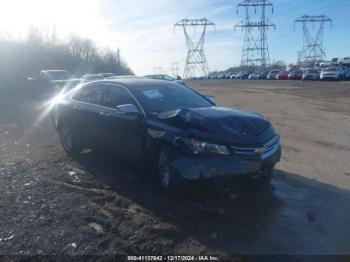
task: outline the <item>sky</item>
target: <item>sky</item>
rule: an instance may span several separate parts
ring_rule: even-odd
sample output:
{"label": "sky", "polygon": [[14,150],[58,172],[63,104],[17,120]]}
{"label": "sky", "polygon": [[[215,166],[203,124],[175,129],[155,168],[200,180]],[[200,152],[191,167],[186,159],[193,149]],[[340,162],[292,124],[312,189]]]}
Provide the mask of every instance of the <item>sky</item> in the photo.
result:
{"label": "sky", "polygon": [[[31,26],[36,26],[44,28],[55,27],[57,32],[62,38],[66,38],[69,34],[74,33],[90,38],[96,42],[99,47],[107,47],[121,50],[121,55],[135,73],[139,75],[153,73],[155,67],[161,67],[164,72],[170,74],[171,63],[178,63],[181,73],[184,67],[187,49],[183,32],[180,28],[174,29],[173,25],[183,18],[206,18],[216,23],[216,28],[209,28],[206,35],[206,40],[204,48],[210,70],[224,70],[230,67],[239,65],[243,40],[243,31],[234,29],[234,25],[240,22],[244,17],[244,10],[240,9],[237,14],[237,5],[241,0],[25,0],[0,0],[0,34],[8,34],[14,36],[24,36]],[[300,24],[294,27],[294,20],[304,14],[313,15],[326,15],[334,20],[332,27],[327,25],[325,29],[324,46],[328,58],[350,56],[350,0],[270,0],[274,5],[273,11],[267,10],[267,16],[276,26],[276,30],[268,29],[268,41],[271,60],[283,60],[289,63],[296,62],[297,53],[302,47],[302,32]],[[198,30],[190,32],[195,39],[198,34]]]}

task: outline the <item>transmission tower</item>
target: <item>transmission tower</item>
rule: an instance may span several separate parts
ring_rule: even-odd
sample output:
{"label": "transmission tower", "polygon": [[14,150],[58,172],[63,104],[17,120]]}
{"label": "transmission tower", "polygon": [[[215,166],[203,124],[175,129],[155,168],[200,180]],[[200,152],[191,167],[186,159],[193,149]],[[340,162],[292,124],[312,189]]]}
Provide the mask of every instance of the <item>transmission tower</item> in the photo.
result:
{"label": "transmission tower", "polygon": [[[332,26],[332,19],[324,15],[316,16],[311,16],[305,15],[297,19],[296,18],[294,25],[298,23],[302,23],[303,37],[303,48],[301,52],[301,56],[300,60],[306,64],[313,64],[318,61],[322,61],[326,58],[326,54],[323,47],[323,40],[324,30],[327,23],[330,23]],[[312,34],[310,26],[312,25],[313,30],[316,26],[317,28],[316,34]]]}
{"label": "transmission tower", "polygon": [[[240,27],[244,32],[244,37],[242,53],[241,64],[242,67],[260,67],[265,68],[270,65],[270,60],[268,44],[267,39],[267,30],[271,27],[276,28],[275,24],[272,23],[266,16],[266,8],[270,7],[273,13],[273,7],[272,3],[266,0],[244,0],[237,5],[237,14],[241,6],[245,9],[245,19],[239,23],[235,25],[235,29]],[[258,20],[253,20],[251,14],[252,10],[254,10],[255,15],[257,11],[261,14]]]}
{"label": "transmission tower", "polygon": [[[187,57],[183,75],[184,79],[195,76],[200,73],[203,76],[207,76],[209,73],[209,69],[207,61],[204,52],[204,43],[207,27],[212,26],[215,28],[215,24],[206,18],[200,19],[183,19],[174,25],[174,29],[177,27],[182,27],[184,32],[185,37],[187,46]],[[196,36],[189,33],[189,28],[195,29],[199,28],[200,37],[196,42],[194,38]]]}

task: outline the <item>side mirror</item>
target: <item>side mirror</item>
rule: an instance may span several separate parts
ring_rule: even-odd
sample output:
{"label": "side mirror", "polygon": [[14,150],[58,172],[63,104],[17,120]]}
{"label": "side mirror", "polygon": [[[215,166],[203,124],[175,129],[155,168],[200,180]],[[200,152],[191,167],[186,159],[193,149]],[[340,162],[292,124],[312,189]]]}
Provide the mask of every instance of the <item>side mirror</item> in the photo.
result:
{"label": "side mirror", "polygon": [[180,76],[176,76],[175,80],[176,79],[177,80],[181,80],[181,77]]}
{"label": "side mirror", "polygon": [[212,96],[205,96],[206,99],[213,103],[215,103],[215,98]]}
{"label": "side mirror", "polygon": [[138,115],[139,113],[139,111],[137,107],[133,104],[125,104],[123,105],[119,105],[116,107],[117,111],[118,114],[131,115]]}

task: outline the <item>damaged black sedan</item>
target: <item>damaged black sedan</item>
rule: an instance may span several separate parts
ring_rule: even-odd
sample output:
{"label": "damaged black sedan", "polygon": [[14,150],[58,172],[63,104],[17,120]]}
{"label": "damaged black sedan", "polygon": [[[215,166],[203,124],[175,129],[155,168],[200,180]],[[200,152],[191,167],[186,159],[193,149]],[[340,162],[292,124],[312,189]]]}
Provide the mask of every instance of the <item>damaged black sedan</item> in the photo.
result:
{"label": "damaged black sedan", "polygon": [[109,149],[115,154],[135,162],[135,165],[143,164],[156,167],[158,172],[160,184],[165,191],[176,191],[186,188],[189,184],[201,183],[229,185],[237,179],[251,179],[264,182],[269,181],[273,174],[275,164],[280,161],[281,153],[280,138],[268,121],[258,114],[244,111],[217,106],[209,99],[189,88],[178,84],[165,81],[134,78],[95,81],[81,85],[56,101],[52,111],[55,127],[59,134],[63,148],[70,155],[79,154],[83,148],[96,148]]}

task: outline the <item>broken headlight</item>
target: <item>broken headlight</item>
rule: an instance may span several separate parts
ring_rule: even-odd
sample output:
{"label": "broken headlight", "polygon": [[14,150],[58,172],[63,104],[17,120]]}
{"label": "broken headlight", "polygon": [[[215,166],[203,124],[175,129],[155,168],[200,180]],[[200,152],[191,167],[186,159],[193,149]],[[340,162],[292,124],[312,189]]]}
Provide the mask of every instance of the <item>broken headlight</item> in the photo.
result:
{"label": "broken headlight", "polygon": [[193,153],[194,154],[204,154],[202,155],[210,154],[208,155],[212,154],[227,155],[231,154],[230,150],[226,146],[222,145],[214,144],[206,142],[198,141],[194,139],[190,139],[186,140],[186,143],[190,149]]}

